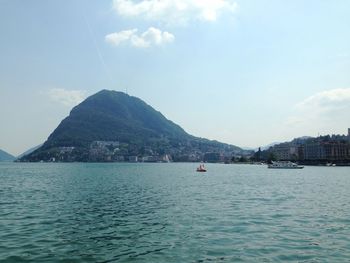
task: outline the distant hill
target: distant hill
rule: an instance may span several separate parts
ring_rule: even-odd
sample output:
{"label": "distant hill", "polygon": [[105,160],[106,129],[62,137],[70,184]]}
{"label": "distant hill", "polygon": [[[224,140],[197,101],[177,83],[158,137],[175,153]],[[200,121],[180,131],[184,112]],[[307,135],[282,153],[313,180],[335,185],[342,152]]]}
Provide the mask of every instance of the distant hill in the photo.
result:
{"label": "distant hill", "polygon": [[14,161],[16,158],[12,155],[0,149],[0,162],[7,161]]}
{"label": "distant hill", "polygon": [[26,155],[28,155],[41,147],[43,144],[39,144],[41,145],[38,145],[27,150],[21,154],[17,156],[17,159],[19,159]]}
{"label": "distant hill", "polygon": [[178,125],[174,123],[140,99],[121,92],[103,90],[88,98],[80,104],[72,109],[69,116],[63,120],[39,149],[21,158],[21,161],[47,161],[52,160],[69,161],[89,161],[120,160],[134,156],[141,156],[150,155],[157,156],[167,154],[171,155],[174,160],[184,160],[209,152],[214,152],[226,154],[242,151],[239,147],[192,136],[187,133]]}
{"label": "distant hill", "polygon": [[[313,137],[307,136],[301,136],[303,137],[298,137],[293,139],[291,142],[294,143],[302,143],[306,141],[311,138]],[[282,143],[286,143],[284,142],[274,142],[267,145],[263,146],[260,147],[260,148],[262,151],[266,150],[270,149],[269,148]],[[257,148],[255,150],[256,152],[259,148]]]}
{"label": "distant hill", "polygon": [[[267,145],[260,147],[261,150],[265,150],[269,149],[269,148],[274,146],[275,145],[282,143],[280,142],[275,142],[271,143]],[[258,150],[257,148],[256,150]]]}

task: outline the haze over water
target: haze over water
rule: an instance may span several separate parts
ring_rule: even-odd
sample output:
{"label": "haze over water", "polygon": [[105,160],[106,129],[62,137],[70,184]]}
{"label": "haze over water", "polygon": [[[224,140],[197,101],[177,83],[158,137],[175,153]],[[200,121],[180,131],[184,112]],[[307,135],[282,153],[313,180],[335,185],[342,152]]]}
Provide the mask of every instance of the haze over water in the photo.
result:
{"label": "haze over water", "polygon": [[301,170],[270,170],[264,166],[207,164],[208,172],[203,174],[195,172],[196,164],[50,164],[0,163],[0,261],[9,262],[276,262],[280,261],[303,262],[343,262],[350,258],[350,170],[346,167],[307,167]]}

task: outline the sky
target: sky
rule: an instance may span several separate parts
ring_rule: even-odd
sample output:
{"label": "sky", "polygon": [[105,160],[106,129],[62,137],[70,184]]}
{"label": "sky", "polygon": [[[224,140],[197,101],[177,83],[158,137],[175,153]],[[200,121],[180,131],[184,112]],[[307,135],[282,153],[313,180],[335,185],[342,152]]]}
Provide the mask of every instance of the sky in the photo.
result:
{"label": "sky", "polygon": [[71,109],[87,97],[103,89],[122,91],[140,98],[191,134],[196,136],[213,139],[243,147],[258,147],[274,142],[288,141],[296,137],[332,134],[346,134],[350,124],[350,0],[329,1],[323,0],[176,0],[100,0],[44,1],[0,0],[0,148],[12,154],[17,155],[34,146],[43,143],[64,118],[68,116]]}

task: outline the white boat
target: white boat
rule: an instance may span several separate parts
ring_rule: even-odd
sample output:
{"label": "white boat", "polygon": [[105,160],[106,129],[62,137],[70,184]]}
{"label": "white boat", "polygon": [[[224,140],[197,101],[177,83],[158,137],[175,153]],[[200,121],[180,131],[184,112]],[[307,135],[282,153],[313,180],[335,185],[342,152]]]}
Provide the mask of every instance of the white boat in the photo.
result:
{"label": "white boat", "polygon": [[290,161],[272,161],[272,164],[270,164],[269,163],[268,168],[281,169],[301,169],[305,167],[297,164]]}

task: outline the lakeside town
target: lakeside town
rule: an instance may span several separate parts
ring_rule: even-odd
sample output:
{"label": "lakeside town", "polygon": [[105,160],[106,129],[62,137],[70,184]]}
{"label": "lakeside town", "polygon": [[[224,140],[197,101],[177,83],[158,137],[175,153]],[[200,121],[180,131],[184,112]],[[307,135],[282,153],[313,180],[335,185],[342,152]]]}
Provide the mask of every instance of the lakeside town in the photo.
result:
{"label": "lakeside town", "polygon": [[254,154],[253,159],[256,161],[268,161],[272,160],[291,161],[309,165],[325,165],[329,164],[342,165],[350,165],[350,127],[347,135],[328,135],[316,137],[307,137],[297,138],[289,142],[280,143],[273,146],[264,151],[259,150]]}
{"label": "lakeside town", "polygon": [[[182,145],[178,148],[166,149],[154,149],[151,147],[144,147],[138,150],[129,144],[116,141],[95,141],[91,143],[87,157],[89,161],[98,162],[148,162],[152,163],[157,162],[195,162],[218,163],[268,163],[272,161],[290,161],[308,165],[350,165],[350,127],[347,135],[328,135],[316,137],[303,137],[294,139],[289,142],[278,143],[264,150],[260,148],[256,151],[250,150],[236,150],[228,149],[200,151],[200,149],[191,147],[188,145]],[[67,162],[74,161],[78,150],[74,147],[58,147],[55,152],[51,153],[55,156],[48,159],[49,162]]]}
{"label": "lakeside town", "polygon": [[[118,142],[107,142],[99,141],[95,142],[91,145],[90,152],[92,158],[106,161],[137,162],[174,162],[172,161],[193,162],[224,163],[246,163],[278,161],[291,161],[309,165],[325,165],[329,164],[346,165],[350,165],[350,127],[347,135],[328,135],[316,137],[303,137],[294,139],[289,142],[285,142],[274,145],[265,150],[258,149],[257,151],[238,151],[230,152],[226,151],[216,152],[204,152],[196,151],[192,152],[189,150],[180,155],[174,152],[165,154],[155,154],[151,148],[145,148],[146,155],[127,155],[126,145],[124,145],[124,150],[121,150],[123,145]],[[120,152],[126,154],[121,156]]]}

